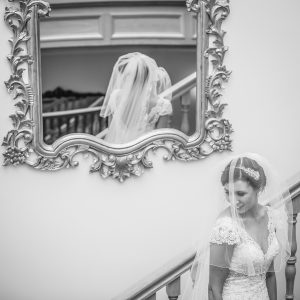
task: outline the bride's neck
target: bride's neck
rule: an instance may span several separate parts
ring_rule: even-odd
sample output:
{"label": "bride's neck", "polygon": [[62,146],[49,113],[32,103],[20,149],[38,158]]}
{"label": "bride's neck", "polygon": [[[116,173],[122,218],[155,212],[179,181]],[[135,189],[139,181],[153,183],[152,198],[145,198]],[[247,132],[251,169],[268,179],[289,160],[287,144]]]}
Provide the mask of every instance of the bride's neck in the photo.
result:
{"label": "bride's neck", "polygon": [[259,219],[261,212],[261,205],[259,205],[258,203],[250,209],[248,211],[241,215],[242,218],[247,219],[245,218]]}

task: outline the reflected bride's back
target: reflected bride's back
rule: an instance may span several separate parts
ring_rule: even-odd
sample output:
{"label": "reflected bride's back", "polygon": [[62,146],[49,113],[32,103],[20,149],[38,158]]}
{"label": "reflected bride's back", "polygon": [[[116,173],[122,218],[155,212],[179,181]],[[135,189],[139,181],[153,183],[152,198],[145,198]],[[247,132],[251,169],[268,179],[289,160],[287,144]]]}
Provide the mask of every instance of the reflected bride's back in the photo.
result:
{"label": "reflected bride's back", "polygon": [[129,142],[154,129],[159,117],[163,115],[167,115],[172,113],[172,107],[169,100],[159,98],[158,93],[172,84],[167,73],[163,68],[159,68],[154,60],[148,56],[137,52],[122,55],[117,61],[113,69],[108,88],[100,114],[101,118],[111,117],[111,121],[108,128],[104,139],[109,142],[119,144]]}

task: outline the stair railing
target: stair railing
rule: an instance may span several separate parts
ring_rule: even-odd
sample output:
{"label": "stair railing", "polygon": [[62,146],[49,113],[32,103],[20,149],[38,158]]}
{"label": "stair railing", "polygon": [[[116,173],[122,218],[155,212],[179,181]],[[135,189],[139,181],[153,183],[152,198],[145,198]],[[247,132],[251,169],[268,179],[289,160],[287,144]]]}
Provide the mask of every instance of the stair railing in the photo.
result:
{"label": "stair railing", "polygon": [[93,135],[97,134],[108,126],[107,122],[107,118],[100,118],[99,114],[101,107],[97,106],[98,107],[91,107],[80,109],[76,109],[63,111],[51,112],[43,113],[43,125],[45,129],[46,135],[44,139],[46,143],[50,143],[62,136],[69,133],[85,133]]}
{"label": "stair railing", "polygon": [[[181,119],[179,130],[188,135],[192,132],[189,131],[192,129],[190,122],[194,122],[189,119],[190,110],[192,103],[192,97],[190,93],[192,89],[196,87],[196,72],[194,72],[160,94],[161,97],[166,97],[172,94],[172,102],[178,100],[180,101]],[[169,115],[169,127],[171,127],[172,121]]]}

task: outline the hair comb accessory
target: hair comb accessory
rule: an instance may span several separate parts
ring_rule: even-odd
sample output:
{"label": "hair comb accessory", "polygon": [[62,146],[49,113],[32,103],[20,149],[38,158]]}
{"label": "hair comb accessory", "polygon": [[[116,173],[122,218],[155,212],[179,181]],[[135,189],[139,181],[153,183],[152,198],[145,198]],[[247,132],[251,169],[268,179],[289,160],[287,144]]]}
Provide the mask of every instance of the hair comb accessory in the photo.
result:
{"label": "hair comb accessory", "polygon": [[253,169],[248,167],[249,168],[246,168],[242,166],[243,167],[237,167],[242,170],[246,173],[246,174],[250,176],[256,180],[259,180],[260,176],[259,172],[254,170]]}

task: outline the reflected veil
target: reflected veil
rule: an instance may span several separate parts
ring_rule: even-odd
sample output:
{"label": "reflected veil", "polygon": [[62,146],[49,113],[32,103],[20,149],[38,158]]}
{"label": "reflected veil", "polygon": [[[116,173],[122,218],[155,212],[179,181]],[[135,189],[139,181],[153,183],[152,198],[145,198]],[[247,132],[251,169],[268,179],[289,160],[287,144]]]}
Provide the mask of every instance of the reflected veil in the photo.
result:
{"label": "reflected veil", "polygon": [[[100,114],[101,118],[110,117],[111,121],[105,139],[106,141],[117,144],[126,143],[131,141],[152,130],[152,126],[155,121],[153,116],[155,115],[153,108],[157,107],[158,97],[158,82],[163,88],[170,84],[169,76],[166,80],[162,74],[167,72],[163,68],[159,68],[153,59],[145,55],[138,52],[134,52],[121,56],[114,66],[108,88]],[[169,109],[165,114],[171,113]],[[162,77],[162,82],[158,81]]]}

